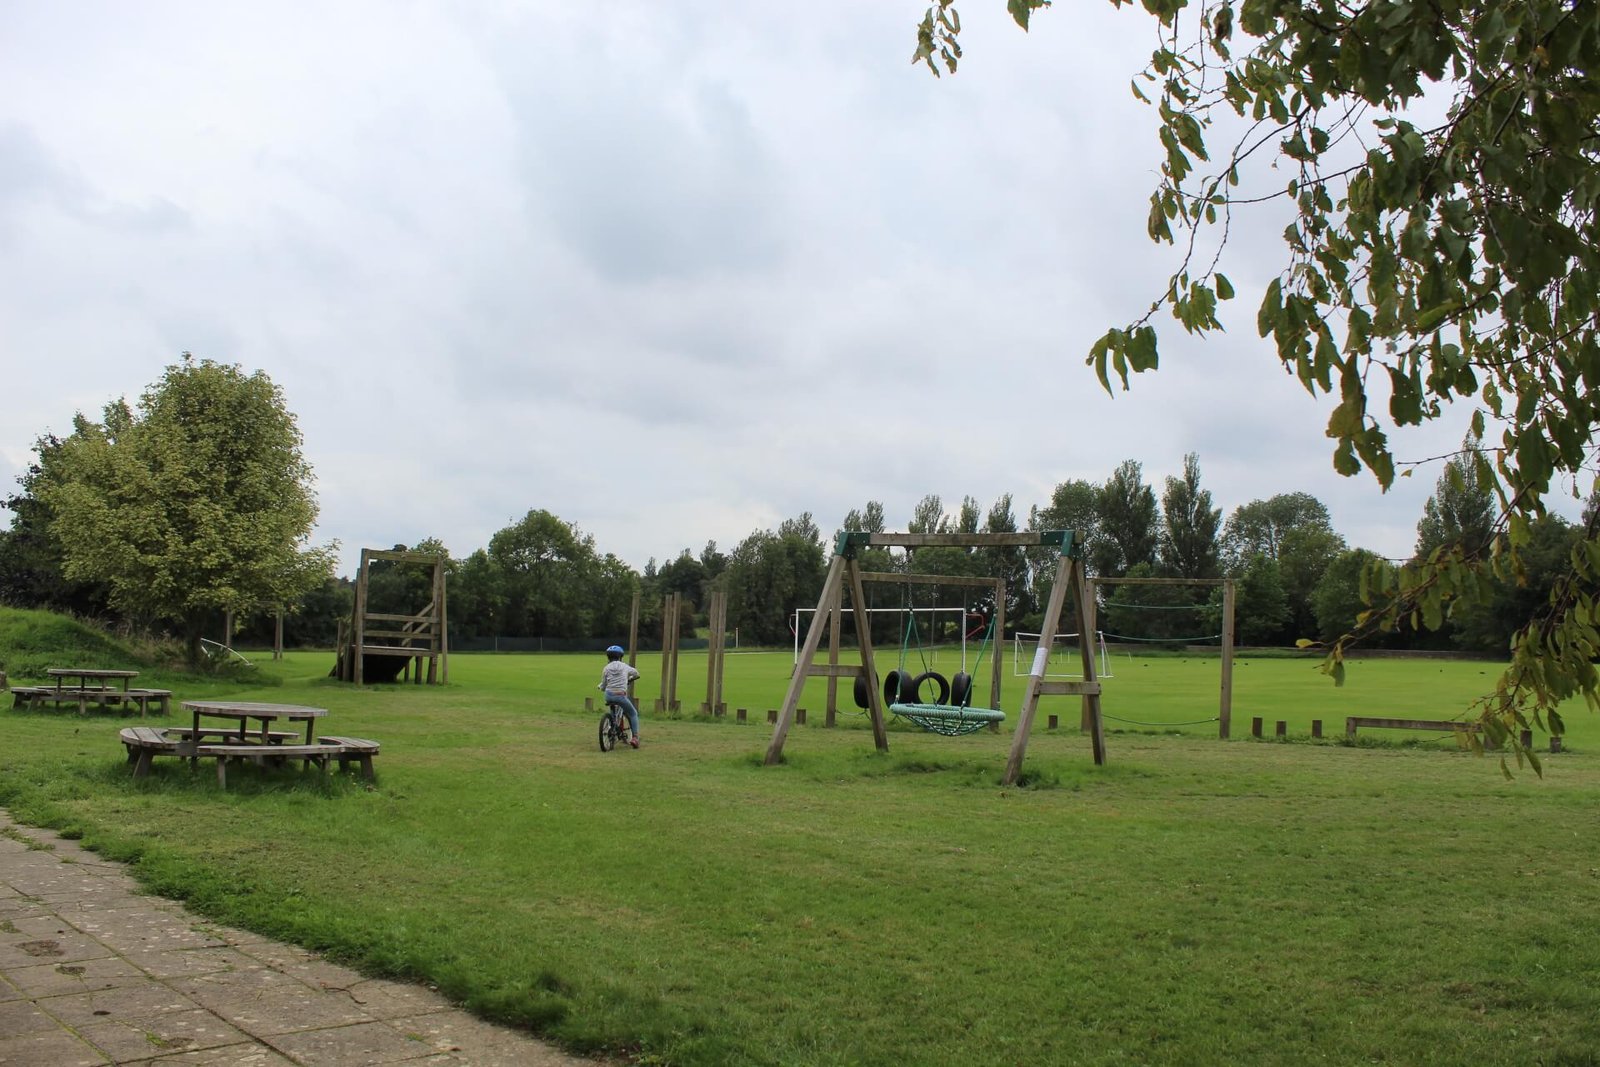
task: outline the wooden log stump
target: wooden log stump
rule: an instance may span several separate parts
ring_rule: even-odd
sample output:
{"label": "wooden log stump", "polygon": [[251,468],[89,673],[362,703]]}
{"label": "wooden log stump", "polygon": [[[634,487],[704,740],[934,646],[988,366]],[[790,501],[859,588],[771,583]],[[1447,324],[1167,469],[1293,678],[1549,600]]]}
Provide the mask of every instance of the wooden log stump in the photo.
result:
{"label": "wooden log stump", "polygon": [[1253,717],[1251,721],[1251,736],[1258,739],[1263,736],[1263,717]]}

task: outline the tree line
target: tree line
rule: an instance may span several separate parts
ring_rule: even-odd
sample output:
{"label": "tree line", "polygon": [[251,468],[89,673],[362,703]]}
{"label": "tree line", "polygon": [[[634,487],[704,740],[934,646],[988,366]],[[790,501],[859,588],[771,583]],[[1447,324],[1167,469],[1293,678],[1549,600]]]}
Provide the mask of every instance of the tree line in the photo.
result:
{"label": "tree line", "polygon": [[[1301,639],[1332,641],[1350,629],[1375,591],[1403,584],[1407,570],[1447,548],[1479,552],[1495,538],[1496,498],[1479,473],[1479,443],[1471,437],[1448,463],[1419,520],[1414,560],[1386,561],[1335,532],[1326,507],[1310,493],[1294,492],[1246,502],[1226,516],[1203,485],[1199,457],[1191,453],[1157,491],[1133,459],[1119,464],[1104,481],[1068,480],[1020,517],[1009,493],[985,507],[968,495],[952,508],[932,493],[893,524],[878,500],[850,510],[826,533],[809,512],[748,534],[727,552],[714,541],[635,570],[576,525],[536,508],[463,557],[435,538],[408,547],[446,561],[452,640],[549,641],[555,647],[582,647],[624,639],[636,591],[645,643],[660,638],[666,595],[680,596],[679,632],[688,637],[704,623],[713,590],[726,592],[729,624],[744,645],[781,645],[793,640],[796,609],[815,607],[836,532],[902,529],[915,533],[1073,530],[1093,576],[1237,580],[1236,641],[1250,645],[1290,645]],[[332,574],[333,547],[308,544],[316,507],[293,418],[266,376],[186,357],[132,407],[119,399],[96,421],[78,416],[71,436],[39,438],[34,461],[4,504],[13,521],[0,535],[0,599],[12,605],[63,610],[128,627],[173,632],[195,656],[202,633],[221,635],[224,612],[236,618],[238,642],[269,643],[278,606],[286,610],[285,639],[290,645],[329,646],[353,602],[353,580]],[[1488,584],[1446,617],[1415,620],[1375,639],[1388,646],[1506,653],[1514,627],[1547,598],[1582,531],[1556,516],[1535,522],[1519,573]],[[1056,562],[1050,549],[929,547],[909,552],[869,549],[866,570],[1003,579],[1009,630],[1037,630]],[[1111,640],[1179,642],[1220,638],[1220,598],[1215,586],[1112,585],[1104,586],[1099,621]],[[869,585],[871,606],[961,609],[925,625],[954,627],[961,618],[976,636],[996,613],[992,595],[970,586]],[[418,612],[431,597],[427,567],[377,560],[369,573],[370,611]],[[905,624],[891,616],[876,624],[875,642],[899,641]]]}

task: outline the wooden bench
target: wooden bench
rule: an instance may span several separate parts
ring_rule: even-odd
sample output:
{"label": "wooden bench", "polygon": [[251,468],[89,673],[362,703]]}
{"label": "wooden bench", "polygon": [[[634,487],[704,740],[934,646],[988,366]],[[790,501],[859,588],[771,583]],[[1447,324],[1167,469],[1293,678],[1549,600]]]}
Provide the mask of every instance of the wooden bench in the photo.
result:
{"label": "wooden bench", "polygon": [[76,705],[82,715],[92,703],[103,709],[119,704],[125,695],[122,690],[108,687],[90,686],[83,687],[23,686],[13,688],[14,708],[28,707],[41,708],[52,704],[59,708],[63,705]]}
{"label": "wooden bench", "polygon": [[269,736],[274,744],[238,743],[237,733],[226,728],[200,729],[198,745],[190,743],[195,730],[187,727],[128,727],[119,732],[136,779],[147,776],[155,756],[166,754],[197,760],[202,757],[217,759],[218,782],[226,787],[226,764],[231,760],[250,760],[254,762],[281,764],[292,758],[315,764],[325,776],[329,759],[338,759],[340,770],[346,770],[352,761],[358,762],[365,778],[375,780],[372,759],[381,750],[378,742],[363,738],[325,737],[312,744],[287,744],[278,742],[296,738],[298,733],[274,730]]}
{"label": "wooden bench", "polygon": [[1360,716],[1354,716],[1346,718],[1346,738],[1353,741],[1356,737],[1358,729],[1362,727],[1373,728],[1418,730],[1470,734],[1480,730],[1480,724],[1449,720],[1433,720]]}
{"label": "wooden bench", "polygon": [[226,788],[226,765],[231,760],[249,760],[263,765],[269,761],[278,764],[293,758],[316,764],[325,777],[329,759],[339,754],[339,746],[316,743],[291,745],[227,744],[202,744],[191,746],[185,742],[179,754],[199,758],[216,758],[219,787]]}
{"label": "wooden bench", "polygon": [[107,702],[118,701],[125,705],[136,704],[139,708],[141,717],[146,717],[151,705],[155,705],[159,714],[167,714],[172,694],[170,690],[156,689],[135,688],[122,692],[114,692]]}
{"label": "wooden bench", "polygon": [[129,763],[133,764],[133,777],[140,778],[148,774],[155,754],[175,754],[181,742],[168,736],[169,730],[147,727],[129,727],[121,730],[120,738],[126,749]]}
{"label": "wooden bench", "polygon": [[346,770],[352,760],[359,762],[364,777],[370,781],[375,780],[372,759],[380,753],[380,744],[370,739],[332,736],[324,736],[318,740],[323,744],[335,747],[339,750],[336,754],[341,772]]}
{"label": "wooden bench", "polygon": [[36,701],[40,701],[43,696],[54,692],[54,687],[32,686],[13,686],[10,690],[13,696],[13,708],[17,709],[34,706]]}
{"label": "wooden bench", "polygon": [[[219,726],[217,727],[203,727],[199,730],[198,737],[203,744],[209,739],[215,739],[213,743],[223,744],[239,742],[240,732],[238,728]],[[303,735],[297,731],[270,731],[267,735],[270,744],[276,744],[295,740]],[[167,735],[179,741],[187,741],[195,733],[192,727],[185,726],[179,727],[163,727]],[[259,731],[250,730],[246,735],[249,739],[258,739],[262,736]]]}

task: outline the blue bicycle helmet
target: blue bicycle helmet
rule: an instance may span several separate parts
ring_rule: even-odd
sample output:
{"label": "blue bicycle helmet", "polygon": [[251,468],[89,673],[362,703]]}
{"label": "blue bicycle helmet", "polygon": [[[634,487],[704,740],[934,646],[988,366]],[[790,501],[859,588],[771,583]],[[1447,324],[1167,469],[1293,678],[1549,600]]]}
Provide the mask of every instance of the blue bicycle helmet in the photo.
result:
{"label": "blue bicycle helmet", "polygon": [[626,651],[619,645],[613,644],[605,650],[608,654],[622,654]]}

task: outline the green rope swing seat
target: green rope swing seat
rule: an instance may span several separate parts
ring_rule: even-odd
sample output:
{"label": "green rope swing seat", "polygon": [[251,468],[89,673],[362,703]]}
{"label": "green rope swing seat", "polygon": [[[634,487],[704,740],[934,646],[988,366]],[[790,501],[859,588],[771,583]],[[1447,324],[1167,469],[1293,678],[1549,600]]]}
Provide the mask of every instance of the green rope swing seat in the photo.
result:
{"label": "green rope swing seat", "polygon": [[[885,696],[890,713],[917,725],[926,731],[946,736],[966,735],[1004,721],[1006,716],[998,709],[969,707],[975,679],[964,671],[947,682],[943,676],[931,670],[914,677],[904,670],[909,646],[914,636],[920,651],[921,643],[916,628],[914,612],[910,612],[901,651],[902,669],[890,672],[885,681]],[[924,682],[931,682],[938,688],[938,700],[925,704],[918,699]],[[993,636],[994,618],[992,614],[977,658],[980,664]]]}
{"label": "green rope swing seat", "polygon": [[991,724],[1004,721],[1005,713],[996,709],[973,708],[951,705],[918,703],[914,704],[891,704],[888,709],[895,715],[914,723],[927,731],[947,736],[955,736],[976,732]]}

